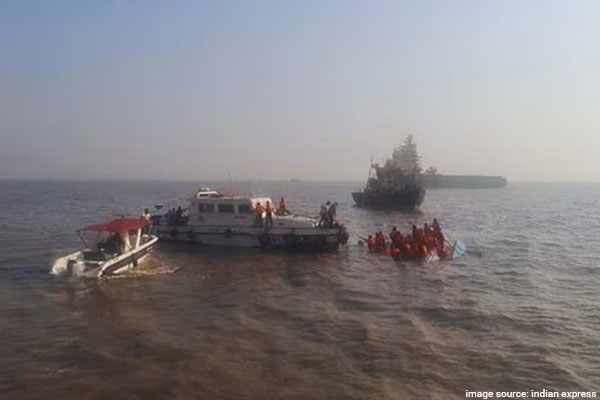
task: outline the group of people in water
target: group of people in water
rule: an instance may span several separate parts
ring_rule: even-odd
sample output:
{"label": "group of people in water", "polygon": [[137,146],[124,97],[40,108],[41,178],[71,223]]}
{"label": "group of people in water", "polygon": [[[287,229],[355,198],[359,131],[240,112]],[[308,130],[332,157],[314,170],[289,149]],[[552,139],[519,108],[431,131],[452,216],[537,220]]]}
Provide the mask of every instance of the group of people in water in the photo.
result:
{"label": "group of people in water", "polygon": [[423,227],[419,228],[415,225],[412,226],[412,232],[408,234],[403,234],[394,226],[389,235],[389,242],[386,236],[382,231],[377,232],[373,235],[369,235],[367,239],[367,245],[370,252],[379,252],[390,255],[395,258],[408,260],[423,259],[435,250],[441,259],[446,259],[451,257],[452,255],[445,245],[445,238],[438,221],[434,219],[432,224],[425,223]]}

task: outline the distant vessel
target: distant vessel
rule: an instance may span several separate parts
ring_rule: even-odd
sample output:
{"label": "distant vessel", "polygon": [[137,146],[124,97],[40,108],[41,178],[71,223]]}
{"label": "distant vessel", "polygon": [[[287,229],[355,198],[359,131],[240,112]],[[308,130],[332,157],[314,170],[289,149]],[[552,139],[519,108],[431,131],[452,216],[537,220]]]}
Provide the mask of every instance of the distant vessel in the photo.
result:
{"label": "distant vessel", "polygon": [[341,244],[345,244],[349,236],[344,226],[338,222],[327,226],[319,226],[316,221],[310,218],[279,211],[272,216],[272,224],[267,224],[262,213],[264,224],[256,224],[256,209],[258,204],[264,206],[268,202],[272,205],[272,200],[267,197],[233,196],[220,193],[209,188],[201,188],[192,199],[188,209],[165,215],[153,217],[153,228],[160,239],[190,242],[198,245],[243,247],[310,249],[335,249]]}
{"label": "distant vessel", "polygon": [[[421,171],[416,145],[411,134],[406,139],[404,144],[394,150],[392,157],[386,160],[383,166],[376,164],[371,164],[368,181],[364,190],[351,193],[357,207],[388,210],[403,210],[410,211],[419,207],[424,200],[425,192],[420,183]],[[371,170],[375,170],[375,177],[371,176]]]}
{"label": "distant vessel", "polygon": [[505,177],[497,176],[471,175],[446,175],[434,173],[434,174],[425,173],[422,176],[421,180],[423,187],[430,188],[456,188],[460,189],[481,188],[499,188],[507,185],[507,180]]}

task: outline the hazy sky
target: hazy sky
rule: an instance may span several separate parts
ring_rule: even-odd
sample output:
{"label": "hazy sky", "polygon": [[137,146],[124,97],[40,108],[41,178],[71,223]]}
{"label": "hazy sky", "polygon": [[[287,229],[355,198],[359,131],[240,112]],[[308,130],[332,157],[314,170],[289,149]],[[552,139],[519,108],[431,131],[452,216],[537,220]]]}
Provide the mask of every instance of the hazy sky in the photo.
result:
{"label": "hazy sky", "polygon": [[381,158],[401,143],[406,132],[415,135],[425,167],[433,165],[445,173],[503,174],[511,180],[600,181],[600,1],[304,1],[26,1],[0,1],[0,178],[91,178],[222,179],[232,174],[233,179],[365,179],[370,157]]}

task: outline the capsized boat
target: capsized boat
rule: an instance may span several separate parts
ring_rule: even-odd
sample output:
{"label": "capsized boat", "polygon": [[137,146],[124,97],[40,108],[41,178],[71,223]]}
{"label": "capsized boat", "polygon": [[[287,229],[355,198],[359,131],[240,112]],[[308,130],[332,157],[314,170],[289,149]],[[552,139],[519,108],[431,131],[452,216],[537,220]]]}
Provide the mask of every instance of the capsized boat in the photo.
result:
{"label": "capsized boat", "polygon": [[448,242],[444,243],[444,248],[441,254],[434,248],[430,250],[426,256],[418,255],[408,256],[404,253],[398,252],[396,254],[392,248],[391,254],[395,261],[420,261],[425,263],[458,259],[467,253],[466,246],[462,241],[456,241],[452,243]]}
{"label": "capsized boat", "polygon": [[335,249],[341,244],[345,244],[349,236],[345,227],[338,222],[320,226],[315,219],[290,213],[273,213],[272,224],[268,224],[264,212],[262,216],[263,224],[256,224],[256,208],[258,204],[274,203],[269,197],[261,197],[226,195],[209,188],[201,188],[191,199],[189,207],[184,210],[180,208],[164,215],[153,217],[153,229],[160,239],[194,243],[198,245],[244,247],[304,249]]}
{"label": "capsized boat", "polygon": [[[122,218],[113,220],[107,223],[90,225],[77,231],[78,235],[86,247],[84,249],[60,258],[54,262],[51,273],[55,275],[69,274],[85,277],[104,277],[116,275],[138,265],[142,260],[154,247],[158,240],[158,236],[144,233],[143,229],[149,226],[149,221],[143,218],[135,219]],[[95,238],[86,240],[84,235],[95,233]],[[94,245],[90,246],[93,241]]]}

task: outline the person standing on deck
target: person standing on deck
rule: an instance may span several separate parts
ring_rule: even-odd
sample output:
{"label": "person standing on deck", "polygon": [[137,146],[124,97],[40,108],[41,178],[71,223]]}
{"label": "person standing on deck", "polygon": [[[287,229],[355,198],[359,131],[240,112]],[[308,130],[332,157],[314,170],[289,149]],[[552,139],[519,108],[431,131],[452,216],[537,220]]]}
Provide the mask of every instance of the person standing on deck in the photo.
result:
{"label": "person standing on deck", "polygon": [[337,202],[333,202],[329,207],[327,211],[327,221],[328,221],[327,225],[328,227],[332,227],[335,221],[336,216]]}
{"label": "person standing on deck", "polygon": [[175,225],[181,225],[182,223],[183,209],[180,207],[182,206],[178,206],[176,211],[175,214]]}
{"label": "person standing on deck", "polygon": [[286,210],[287,212],[287,208],[286,203],[284,198],[282,197],[279,202],[278,207],[278,211],[281,213],[285,213]]}
{"label": "person standing on deck", "polygon": [[330,203],[328,200],[325,204],[321,205],[320,211],[319,216],[320,214],[320,219],[318,223],[318,227],[322,227],[327,224],[328,210]]}
{"label": "person standing on deck", "polygon": [[149,233],[152,223],[152,217],[150,213],[148,208],[147,207],[144,211],[144,212],[141,217],[143,219],[147,221],[148,223],[148,225],[147,226],[143,228],[142,233],[145,234]]}
{"label": "person standing on deck", "polygon": [[270,201],[267,201],[266,204],[265,208],[266,216],[266,221],[265,225],[268,227],[272,227],[273,225],[273,220],[272,215],[274,210],[272,205],[271,205]]}
{"label": "person standing on deck", "polygon": [[263,214],[265,210],[263,206],[262,206],[260,202],[257,202],[255,206],[255,226],[262,227],[263,227]]}

